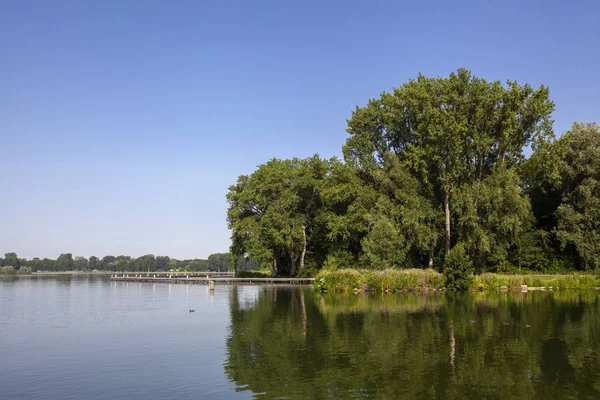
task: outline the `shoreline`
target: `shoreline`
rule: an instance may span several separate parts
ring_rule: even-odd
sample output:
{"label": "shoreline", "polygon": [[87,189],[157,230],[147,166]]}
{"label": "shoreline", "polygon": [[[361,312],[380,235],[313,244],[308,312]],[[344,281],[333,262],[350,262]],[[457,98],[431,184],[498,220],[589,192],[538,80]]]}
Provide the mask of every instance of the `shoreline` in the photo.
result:
{"label": "shoreline", "polygon": [[[323,292],[366,292],[393,293],[445,291],[449,291],[445,275],[432,270],[359,270],[344,269],[333,271],[321,271],[315,278],[314,289]],[[479,275],[469,275],[469,285],[465,289],[472,292],[495,291],[513,292],[568,290],[600,290],[600,277],[595,275],[550,275],[546,274],[512,275],[504,275],[487,273]]]}

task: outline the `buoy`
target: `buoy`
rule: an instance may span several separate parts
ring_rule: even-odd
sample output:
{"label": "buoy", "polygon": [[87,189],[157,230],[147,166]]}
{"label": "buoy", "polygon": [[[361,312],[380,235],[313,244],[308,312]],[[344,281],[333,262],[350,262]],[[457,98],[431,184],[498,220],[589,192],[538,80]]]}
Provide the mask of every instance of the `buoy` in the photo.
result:
{"label": "buoy", "polygon": [[215,287],[215,282],[213,281],[209,281],[209,286],[211,291],[213,291]]}

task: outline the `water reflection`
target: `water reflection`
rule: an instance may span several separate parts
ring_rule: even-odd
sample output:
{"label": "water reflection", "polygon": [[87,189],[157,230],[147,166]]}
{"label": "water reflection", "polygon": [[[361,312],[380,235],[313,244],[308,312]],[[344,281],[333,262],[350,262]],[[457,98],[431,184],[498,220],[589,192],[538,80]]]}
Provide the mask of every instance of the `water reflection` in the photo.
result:
{"label": "water reflection", "polygon": [[269,287],[261,289],[251,304],[241,300],[239,290],[235,287],[230,290],[230,331],[227,340],[226,374],[236,385],[238,391],[251,390],[255,395],[268,398],[287,397],[312,398],[524,398],[531,399],[566,398],[600,398],[600,356],[598,347],[600,336],[600,312],[598,296],[595,292],[549,292],[474,294],[353,295],[343,296],[332,294],[316,295],[309,289]]}

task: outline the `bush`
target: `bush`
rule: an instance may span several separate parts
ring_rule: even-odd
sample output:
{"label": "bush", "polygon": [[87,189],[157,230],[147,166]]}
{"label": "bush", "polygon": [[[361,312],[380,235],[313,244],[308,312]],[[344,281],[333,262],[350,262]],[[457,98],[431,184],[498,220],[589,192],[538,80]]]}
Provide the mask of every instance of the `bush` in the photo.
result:
{"label": "bush", "polygon": [[5,266],[0,269],[0,273],[4,275],[14,275],[16,274],[16,270],[11,266]]}
{"label": "bush", "polygon": [[474,276],[472,272],[472,264],[462,244],[458,244],[451,250],[446,268],[444,269],[443,273],[446,279],[446,288],[452,290],[468,290],[474,284]]}
{"label": "bush", "polygon": [[32,273],[32,269],[29,267],[21,267],[17,272],[18,275],[31,275]]}

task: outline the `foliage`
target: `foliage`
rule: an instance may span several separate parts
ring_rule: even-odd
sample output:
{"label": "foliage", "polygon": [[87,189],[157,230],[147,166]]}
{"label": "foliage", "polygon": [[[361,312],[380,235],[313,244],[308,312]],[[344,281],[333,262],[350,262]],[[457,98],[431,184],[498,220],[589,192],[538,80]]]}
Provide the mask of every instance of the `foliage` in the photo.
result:
{"label": "foliage", "polygon": [[572,246],[586,268],[600,269],[600,127],[595,123],[577,123],[560,139],[566,142],[566,149],[564,157],[561,161],[559,167],[561,182],[562,201],[556,212],[557,222],[556,233],[563,249]]}
{"label": "foliage", "polygon": [[470,288],[474,279],[471,261],[465,250],[463,243],[457,245],[452,249],[448,258],[448,262],[443,272],[446,279],[445,284],[447,289],[454,290],[466,290]]}
{"label": "foliage", "polygon": [[[333,271],[345,268],[380,270],[433,267],[445,273],[451,287],[468,288],[471,273],[527,271],[553,273],[600,268],[600,129],[596,123],[577,123],[557,141],[554,135],[551,116],[554,109],[547,86],[533,87],[513,81],[490,81],[474,76],[464,68],[446,77],[417,77],[355,109],[347,123],[349,136],[343,148],[344,162],[337,159],[323,160],[316,156],[304,159],[271,160],[249,175],[241,175],[228,192],[228,225],[232,232],[231,253],[236,257],[251,257],[274,275],[313,275],[319,270]],[[451,261],[451,250],[457,246],[454,256]]]}
{"label": "foliage", "polygon": [[16,270],[20,269],[21,264],[21,260],[18,258],[16,253],[12,252],[13,253],[5,253],[5,257],[2,261],[2,266],[11,266]]}
{"label": "foliage", "polygon": [[73,264],[74,266],[73,257],[71,253],[64,253],[59,256],[56,261],[58,270],[67,271],[73,270]]}
{"label": "foliage", "polygon": [[354,269],[341,269],[343,270],[329,271],[322,270],[315,278],[315,287],[318,290],[333,291],[347,292],[345,291],[360,290],[366,284],[365,279],[365,274],[363,274],[359,271]]}
{"label": "foliage", "polygon": [[480,270],[484,273],[488,264],[493,264],[508,258],[509,249],[518,244],[520,239],[526,232],[533,219],[529,201],[523,194],[519,184],[519,180],[515,171],[500,166],[480,181],[465,185],[457,190],[455,209],[457,220],[458,239],[473,258],[474,265],[479,266]]}
{"label": "foliage", "polygon": [[32,274],[32,270],[30,267],[26,266],[25,267],[21,267],[18,271],[16,271],[18,275],[30,275]]}
{"label": "foliage", "polygon": [[267,278],[271,276],[271,271],[269,270],[256,270],[252,271],[248,270],[238,270],[235,275],[236,277],[241,278]]}
{"label": "foliage", "polygon": [[13,266],[3,266],[2,268],[1,266],[0,273],[3,275],[14,275],[18,272],[17,271]]}
{"label": "foliage", "polygon": [[393,269],[377,271],[369,270],[344,269],[336,270],[328,270],[322,269],[315,279],[314,288],[320,291],[342,292],[359,291],[393,292],[406,291],[424,291],[443,288],[444,284],[444,279],[442,275],[432,270],[423,270],[417,269],[403,270]]}
{"label": "foliage", "polygon": [[335,271],[339,269],[350,269],[356,267],[356,261],[353,255],[346,251],[339,251],[328,255],[323,265],[322,269],[326,271]]}
{"label": "foliage", "polygon": [[[469,71],[461,69],[446,78],[428,78],[421,75],[388,93],[384,92],[378,99],[372,99],[364,108],[357,107],[348,123],[349,138],[344,149],[346,160],[369,176],[378,170],[389,174],[386,164],[389,152],[394,154],[402,165],[418,183],[418,194],[424,197],[435,212],[427,213],[438,218],[435,227],[444,227],[444,232],[430,233],[431,240],[419,241],[423,257],[431,257],[435,249],[436,237],[445,236],[444,251],[447,260],[452,243],[466,241],[479,253],[472,261],[480,263],[495,251],[505,252],[521,229],[518,222],[528,210],[514,176],[510,171],[522,161],[524,148],[542,141],[552,134],[550,115],[555,105],[548,99],[548,89],[542,86],[536,91],[528,85],[520,86],[515,81],[508,81],[506,87],[497,81],[491,82],[472,76]],[[480,220],[486,215],[485,208],[493,207],[494,192],[511,191],[509,200],[494,219],[506,219],[508,225],[499,227],[501,232],[489,232],[491,221]],[[390,236],[390,224],[384,221],[381,229],[376,231],[379,236],[387,236],[392,240],[401,238]],[[392,262],[402,254],[392,253]],[[518,207],[512,209],[511,204],[517,203]]]}
{"label": "foliage", "polygon": [[[55,260],[46,258],[42,259],[36,257],[30,260],[18,258],[16,253],[8,253],[6,259],[0,259],[0,266],[9,266],[5,260],[20,266],[19,273],[25,273],[39,271],[59,272],[66,271],[121,271],[136,272],[176,270],[187,271],[228,271],[231,266],[229,253],[221,253],[211,254],[207,260],[202,259],[182,260],[172,259],[167,256],[155,256],[150,254],[135,258],[122,255],[116,256],[108,255],[100,259],[94,255],[88,258],[79,256],[73,257],[71,253],[63,253]],[[256,269],[257,265],[252,259],[246,259],[240,264],[244,269],[252,268]],[[13,269],[18,270],[11,265]]]}
{"label": "foliage", "polygon": [[376,269],[387,269],[411,264],[412,260],[419,257],[419,254],[432,256],[436,244],[440,237],[436,224],[438,217],[430,201],[421,194],[419,183],[400,162],[399,158],[394,153],[388,152],[383,156],[382,169],[376,169],[372,171],[373,184],[379,193],[377,201],[366,215],[369,225],[368,235],[361,242],[364,253],[362,259],[364,266]]}
{"label": "foliage", "polygon": [[319,226],[322,222],[322,199],[321,190],[329,168],[329,163],[316,156],[310,158],[286,160],[273,159],[262,165],[250,176],[240,176],[236,185],[231,186],[227,195],[228,205],[227,223],[232,232],[232,240],[231,253],[236,257],[248,255],[259,263],[262,268],[270,268],[273,275],[284,274],[295,276],[298,270],[304,267],[306,252],[312,249],[311,242],[314,233],[319,231]]}

